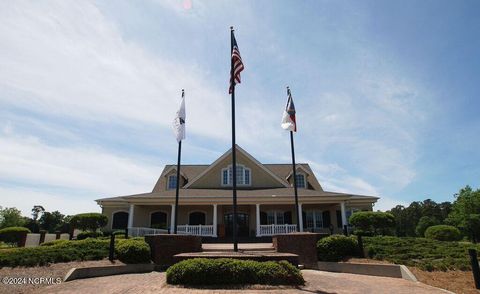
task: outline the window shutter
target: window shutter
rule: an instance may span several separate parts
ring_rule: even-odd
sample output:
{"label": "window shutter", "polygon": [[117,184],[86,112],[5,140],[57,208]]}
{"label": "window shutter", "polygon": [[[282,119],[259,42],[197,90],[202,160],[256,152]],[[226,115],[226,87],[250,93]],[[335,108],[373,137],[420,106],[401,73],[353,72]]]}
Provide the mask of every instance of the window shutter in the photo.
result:
{"label": "window shutter", "polygon": [[330,211],[323,211],[322,214],[323,224],[323,228],[329,228],[331,224]]}

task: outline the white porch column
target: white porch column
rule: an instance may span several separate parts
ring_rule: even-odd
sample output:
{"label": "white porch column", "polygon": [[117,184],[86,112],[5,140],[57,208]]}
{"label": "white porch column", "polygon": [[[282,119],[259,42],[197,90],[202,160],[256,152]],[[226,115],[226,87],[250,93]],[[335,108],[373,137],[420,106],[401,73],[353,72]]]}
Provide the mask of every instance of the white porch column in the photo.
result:
{"label": "white porch column", "polygon": [[342,227],[348,224],[347,221],[346,214],[345,201],[343,201],[340,203],[341,209],[342,225]]}
{"label": "white porch column", "polygon": [[128,226],[126,227],[130,228],[133,227],[134,210],[134,204],[130,204],[129,209],[128,222]]}
{"label": "white porch column", "polygon": [[213,204],[213,237],[217,237],[217,204]]}
{"label": "white porch column", "polygon": [[256,236],[259,237],[260,237],[260,204],[256,204]]}
{"label": "white porch column", "polygon": [[170,234],[173,234],[174,232],[175,213],[175,206],[173,203],[171,206],[171,213],[170,217],[171,215],[170,224]]}
{"label": "white porch column", "polygon": [[303,232],[303,220],[302,207],[302,203],[299,203],[298,208],[299,211],[297,212],[299,216],[300,232]]}

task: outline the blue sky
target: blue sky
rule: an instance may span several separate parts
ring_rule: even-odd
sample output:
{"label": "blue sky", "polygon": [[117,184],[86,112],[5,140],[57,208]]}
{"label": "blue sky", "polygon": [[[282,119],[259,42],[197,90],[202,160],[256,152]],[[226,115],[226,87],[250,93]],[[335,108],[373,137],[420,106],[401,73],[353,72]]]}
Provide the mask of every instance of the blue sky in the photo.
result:
{"label": "blue sky", "polygon": [[480,98],[480,22],[478,1],[173,1],[2,1],[0,5],[0,207],[19,207],[26,216],[36,204],[69,214],[99,210],[93,199],[150,191],[164,165],[175,162],[177,145],[170,127],[182,88],[186,89],[187,133],[183,155],[184,163],[211,163],[230,146],[230,102],[228,94],[229,50],[229,26],[235,26],[237,40],[246,68],[242,74],[242,84],[237,87],[237,143],[264,163],[290,162],[289,136],[279,125],[286,98],[285,86],[291,87],[297,110],[296,152],[298,161],[309,162],[326,190],[381,196],[377,209],[388,209],[396,205],[429,198],[439,201],[452,201],[454,192],[466,185],[479,186]]}

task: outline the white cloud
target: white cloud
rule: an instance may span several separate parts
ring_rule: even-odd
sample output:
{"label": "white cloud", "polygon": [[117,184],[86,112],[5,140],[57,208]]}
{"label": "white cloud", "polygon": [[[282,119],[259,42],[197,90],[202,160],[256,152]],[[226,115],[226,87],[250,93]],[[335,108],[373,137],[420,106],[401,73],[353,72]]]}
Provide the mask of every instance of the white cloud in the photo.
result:
{"label": "white cloud", "polygon": [[[95,120],[125,122],[134,121],[166,127],[170,126],[182,88],[186,88],[188,119],[202,123],[189,124],[189,132],[217,138],[227,136],[229,129],[223,126],[227,119],[228,105],[223,93],[210,87],[208,82],[202,76],[202,71],[191,64],[183,65],[150,54],[134,43],[125,42],[116,26],[105,18],[95,5],[85,1],[79,2],[62,2],[37,3],[16,1],[0,3],[0,94],[0,102],[34,110],[49,115],[56,114],[84,120]],[[195,112],[188,111],[195,108]]]}
{"label": "white cloud", "polygon": [[81,146],[75,147],[57,147],[46,144],[37,138],[12,135],[0,136],[0,178],[4,181],[18,183],[19,187],[24,186],[28,187],[43,186],[66,190],[70,189],[72,194],[84,194],[86,202],[103,197],[114,195],[123,195],[150,191],[154,184],[162,167],[156,167],[136,159],[122,157],[108,152],[90,147]]}
{"label": "white cloud", "polygon": [[31,210],[34,205],[41,205],[48,211],[53,211],[57,210],[66,215],[72,215],[84,212],[100,212],[101,210],[97,204],[88,197],[68,197],[64,194],[56,192],[51,192],[33,189],[17,187],[13,188],[8,188],[0,187],[0,192],[3,208],[8,207],[15,207],[21,211],[24,216],[31,217]]}

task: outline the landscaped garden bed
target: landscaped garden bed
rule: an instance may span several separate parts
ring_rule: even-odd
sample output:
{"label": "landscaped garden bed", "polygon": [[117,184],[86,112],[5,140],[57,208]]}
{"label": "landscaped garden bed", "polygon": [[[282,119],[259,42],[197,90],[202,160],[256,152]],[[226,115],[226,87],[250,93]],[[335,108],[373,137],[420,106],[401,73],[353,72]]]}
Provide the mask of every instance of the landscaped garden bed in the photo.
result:
{"label": "landscaped garden bed", "polygon": [[211,259],[197,258],[180,262],[167,269],[167,283],[175,285],[200,286],[213,285],[245,285],[252,284],[275,285],[304,285],[304,280],[300,270],[289,263],[285,261],[275,262],[270,261],[266,262],[260,262],[247,260],[225,259]]}
{"label": "landscaped garden bed", "polygon": [[[23,266],[27,267],[40,266],[56,263],[76,261],[99,260],[106,258],[109,254],[109,247],[110,241],[106,239],[97,239],[89,238],[84,240],[76,240],[72,241],[64,240],[57,240],[43,244],[37,247],[15,248],[0,250],[0,267],[12,267]],[[132,260],[139,260],[139,262],[148,262],[150,254],[148,245],[143,240],[143,238],[126,239],[116,240],[116,249],[121,249],[117,253],[121,260],[128,262],[132,262]]]}
{"label": "landscaped garden bed", "polygon": [[374,259],[383,260],[398,264],[402,264],[413,267],[417,267],[422,270],[429,271],[442,271],[453,270],[468,271],[471,269],[469,257],[467,250],[472,247],[480,251],[480,246],[469,242],[440,241],[423,238],[405,237],[380,236],[376,237],[364,237],[364,248],[366,249],[368,256]]}

